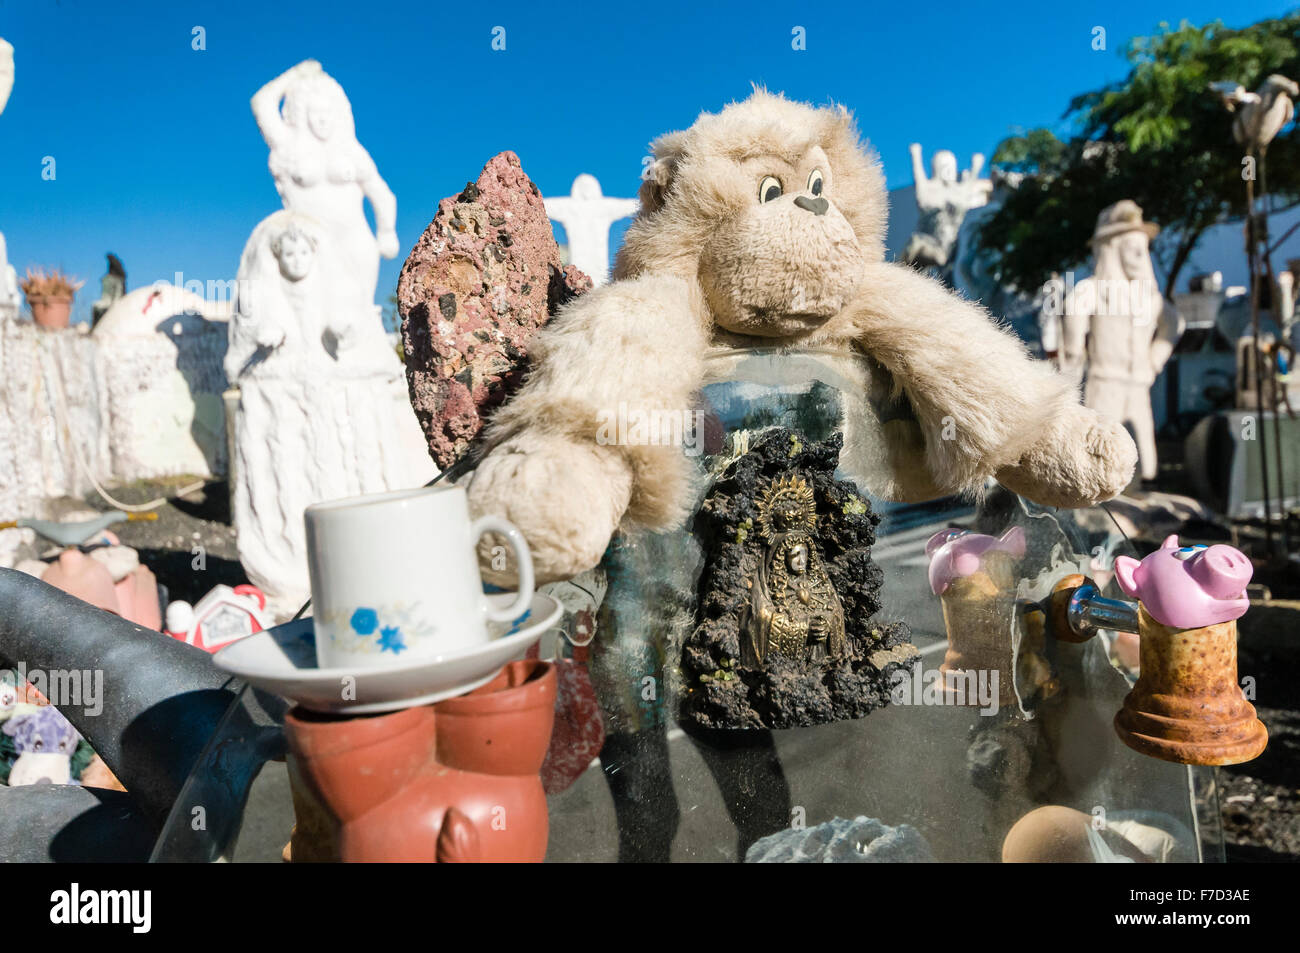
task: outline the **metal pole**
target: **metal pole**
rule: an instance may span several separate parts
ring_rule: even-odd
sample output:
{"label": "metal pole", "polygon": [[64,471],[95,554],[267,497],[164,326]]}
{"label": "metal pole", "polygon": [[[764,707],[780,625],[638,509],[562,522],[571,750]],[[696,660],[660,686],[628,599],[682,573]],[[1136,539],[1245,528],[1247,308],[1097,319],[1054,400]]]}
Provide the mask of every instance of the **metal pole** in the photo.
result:
{"label": "metal pole", "polygon": [[1250,273],[1250,310],[1252,323],[1256,410],[1259,417],[1257,430],[1260,447],[1260,458],[1267,551],[1271,559],[1274,551],[1269,480],[1269,460],[1267,450],[1266,427],[1263,419],[1264,409],[1262,373],[1263,365],[1261,350],[1259,310],[1259,293],[1257,269],[1257,243],[1255,225],[1254,178],[1246,179],[1247,197],[1247,220],[1246,231],[1248,262]]}
{"label": "metal pole", "polygon": [[1281,403],[1278,392],[1279,388],[1277,360],[1278,347],[1282,342],[1282,327],[1281,310],[1277,297],[1277,284],[1272,265],[1268,239],[1268,218],[1272,203],[1267,189],[1266,172],[1266,145],[1260,149],[1259,163],[1260,197],[1263,205],[1264,227],[1260,232],[1258,246],[1262,251],[1262,264],[1269,283],[1271,308],[1278,331],[1278,340],[1268,358],[1268,393],[1270,408],[1273,415],[1273,451],[1276,465],[1277,489],[1283,551],[1290,552],[1290,540],[1289,521],[1286,502],[1283,443],[1280,422]]}

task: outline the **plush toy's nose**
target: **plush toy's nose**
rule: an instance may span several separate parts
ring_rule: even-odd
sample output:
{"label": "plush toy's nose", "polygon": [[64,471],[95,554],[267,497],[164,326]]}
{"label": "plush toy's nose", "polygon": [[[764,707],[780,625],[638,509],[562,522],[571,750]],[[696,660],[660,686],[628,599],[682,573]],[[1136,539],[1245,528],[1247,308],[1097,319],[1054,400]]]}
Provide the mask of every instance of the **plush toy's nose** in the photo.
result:
{"label": "plush toy's nose", "polygon": [[829,206],[828,201],[822,197],[810,198],[800,195],[793,200],[796,206],[811,212],[819,216],[825,214]]}

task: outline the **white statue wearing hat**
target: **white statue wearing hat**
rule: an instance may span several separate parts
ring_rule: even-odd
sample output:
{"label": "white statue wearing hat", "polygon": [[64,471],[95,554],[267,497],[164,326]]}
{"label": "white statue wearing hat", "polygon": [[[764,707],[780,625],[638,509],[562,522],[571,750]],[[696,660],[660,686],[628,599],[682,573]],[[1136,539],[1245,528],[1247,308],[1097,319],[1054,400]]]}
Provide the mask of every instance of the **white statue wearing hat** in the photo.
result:
{"label": "white statue wearing hat", "polygon": [[1122,200],[1101,211],[1092,240],[1095,264],[1093,276],[1078,283],[1065,301],[1062,342],[1063,367],[1081,371],[1086,356],[1085,405],[1132,428],[1136,439],[1142,479],[1154,480],[1158,471],[1150,388],[1169,358],[1184,328],[1181,316],[1161,294],[1150,256],[1150,242],[1160,227],[1143,221],[1142,209],[1132,200]]}

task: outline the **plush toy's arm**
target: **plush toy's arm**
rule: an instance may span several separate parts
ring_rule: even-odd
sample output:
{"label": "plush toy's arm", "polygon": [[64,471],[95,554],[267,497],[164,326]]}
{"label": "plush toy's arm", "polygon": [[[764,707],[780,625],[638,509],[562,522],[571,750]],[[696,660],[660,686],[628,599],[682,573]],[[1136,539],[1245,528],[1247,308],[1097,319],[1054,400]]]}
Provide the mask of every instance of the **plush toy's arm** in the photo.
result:
{"label": "plush toy's arm", "polygon": [[978,490],[986,478],[993,475],[1009,488],[1047,505],[1080,506],[1116,495],[1128,482],[1137,456],[1124,429],[1079,405],[1074,386],[1044,362],[1031,360],[1020,340],[996,325],[983,309],[955,295],[924,275],[897,264],[875,263],[867,266],[862,285],[848,311],[852,334],[858,344],[889,370],[909,398],[924,434],[926,462],[938,486],[950,491]]}
{"label": "plush toy's arm", "polygon": [[[494,415],[486,436],[491,449],[474,474],[468,490],[475,513],[496,513],[516,523],[530,545],[539,581],[564,579],[597,565],[618,525],[669,526],[684,514],[688,473],[680,446],[649,442],[645,427],[638,435],[635,422],[688,420],[702,375],[702,356],[708,344],[704,307],[695,287],[678,278],[645,277],[608,284],[571,302],[539,333],[530,350],[530,373],[518,393]],[[484,576],[497,582],[504,574],[485,559]]]}

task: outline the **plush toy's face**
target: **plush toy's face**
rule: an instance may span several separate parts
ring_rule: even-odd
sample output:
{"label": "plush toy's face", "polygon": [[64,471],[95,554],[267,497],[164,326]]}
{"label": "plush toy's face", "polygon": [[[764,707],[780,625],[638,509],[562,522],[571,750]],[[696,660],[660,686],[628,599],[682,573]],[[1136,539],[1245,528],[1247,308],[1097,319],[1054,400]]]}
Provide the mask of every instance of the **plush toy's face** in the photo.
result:
{"label": "plush toy's face", "polygon": [[861,283],[865,262],[882,260],[887,203],[883,178],[873,153],[860,142],[849,114],[839,108],[813,108],[758,90],[748,100],[700,117],[690,129],[660,137],[641,192],[642,211],[628,232],[615,271],[616,279],[648,272],[671,273],[699,282],[715,324],[728,331],[760,337],[789,338],[812,332],[845,308]]}
{"label": "plush toy's face", "polygon": [[758,336],[790,336],[815,329],[843,309],[859,282],[864,257],[852,228],[835,203],[834,171],[823,148],[815,145],[799,156],[760,154],[733,161],[722,183],[729,213],[720,218],[699,259],[699,280],[717,323],[729,331]]}

